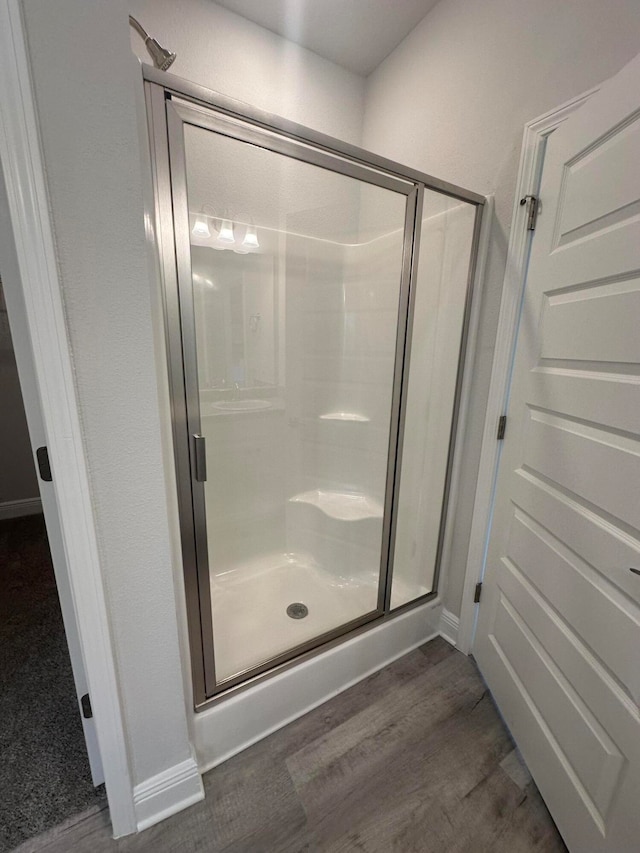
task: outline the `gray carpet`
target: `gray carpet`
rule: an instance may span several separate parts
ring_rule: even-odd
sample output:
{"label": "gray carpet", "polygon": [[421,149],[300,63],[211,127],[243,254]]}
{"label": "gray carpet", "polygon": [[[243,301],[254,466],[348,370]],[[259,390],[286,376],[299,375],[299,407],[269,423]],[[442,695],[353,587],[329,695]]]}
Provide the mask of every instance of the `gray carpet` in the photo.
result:
{"label": "gray carpet", "polygon": [[92,785],[71,670],[44,523],[42,515],[0,522],[0,851],[8,851],[23,841],[104,798],[103,788],[94,789]]}

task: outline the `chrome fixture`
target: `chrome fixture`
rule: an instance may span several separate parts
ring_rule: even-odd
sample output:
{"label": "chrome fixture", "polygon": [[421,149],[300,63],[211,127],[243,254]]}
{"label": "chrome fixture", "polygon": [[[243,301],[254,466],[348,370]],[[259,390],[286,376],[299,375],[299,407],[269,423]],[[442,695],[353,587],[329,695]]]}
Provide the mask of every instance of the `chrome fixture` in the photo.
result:
{"label": "chrome fixture", "polygon": [[146,47],[153,60],[154,65],[159,69],[165,71],[171,66],[176,57],[176,53],[170,51],[164,48],[153,38],[149,35],[136,18],[129,14],[129,23],[139,34],[143,39]]}
{"label": "chrome fixture", "polygon": [[295,602],[286,607],[286,612],[289,617],[293,619],[300,619],[305,618],[308,614],[308,607],[303,603],[299,602]]}

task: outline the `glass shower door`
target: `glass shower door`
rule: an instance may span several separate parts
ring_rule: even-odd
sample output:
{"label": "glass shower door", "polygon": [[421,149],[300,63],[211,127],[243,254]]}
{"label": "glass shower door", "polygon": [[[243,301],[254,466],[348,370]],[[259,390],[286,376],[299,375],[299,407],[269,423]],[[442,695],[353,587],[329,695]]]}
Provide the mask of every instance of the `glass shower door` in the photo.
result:
{"label": "glass shower door", "polygon": [[400,386],[396,373],[404,342],[411,245],[417,194],[413,184],[182,103],[168,105],[169,136],[191,478],[201,602],[207,694],[211,695],[379,616],[383,612]]}

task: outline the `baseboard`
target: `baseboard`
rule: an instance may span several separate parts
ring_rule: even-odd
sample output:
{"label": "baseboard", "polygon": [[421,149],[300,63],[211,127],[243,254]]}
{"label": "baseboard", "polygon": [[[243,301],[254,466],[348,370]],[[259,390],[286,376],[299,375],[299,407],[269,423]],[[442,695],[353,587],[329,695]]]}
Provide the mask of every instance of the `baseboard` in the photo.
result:
{"label": "baseboard", "polygon": [[148,779],[134,788],[134,805],[136,817],[137,829],[141,831],[194,804],[205,797],[201,777],[195,759],[190,758]]}
{"label": "baseboard", "polygon": [[194,743],[200,770],[205,772],[301,716],[417,647],[439,635],[441,603],[435,600],[391,619],[239,694],[196,714],[194,720]]}
{"label": "baseboard", "polygon": [[12,501],[0,502],[0,520],[4,520],[42,513],[42,506],[40,498],[29,498]]}
{"label": "baseboard", "polygon": [[455,647],[457,646],[459,627],[459,618],[449,611],[443,608],[441,612],[439,630],[440,628],[440,635],[448,642]]}

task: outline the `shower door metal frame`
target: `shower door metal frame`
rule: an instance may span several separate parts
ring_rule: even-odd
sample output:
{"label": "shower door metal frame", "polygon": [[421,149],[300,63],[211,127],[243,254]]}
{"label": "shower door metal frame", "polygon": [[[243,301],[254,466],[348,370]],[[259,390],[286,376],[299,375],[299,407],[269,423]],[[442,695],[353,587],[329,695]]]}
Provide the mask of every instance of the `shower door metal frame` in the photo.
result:
{"label": "shower door metal frame", "polygon": [[[344,638],[425,602],[437,595],[466,342],[483,205],[485,198],[270,114],[155,69],[143,65],[151,146],[156,216],[156,242],[161,259],[174,445],[187,612],[195,706],[197,710],[330,647]],[[399,193],[406,197],[405,219],[394,371],[377,605],[376,609],[223,682],[216,682],[204,484],[196,479],[193,437],[201,433],[189,231],[175,226],[188,220],[183,127],[186,123]],[[399,490],[415,290],[424,188],[476,205],[476,212],[453,416],[433,587],[431,591],[391,611],[390,606],[396,522],[396,500]]]}

